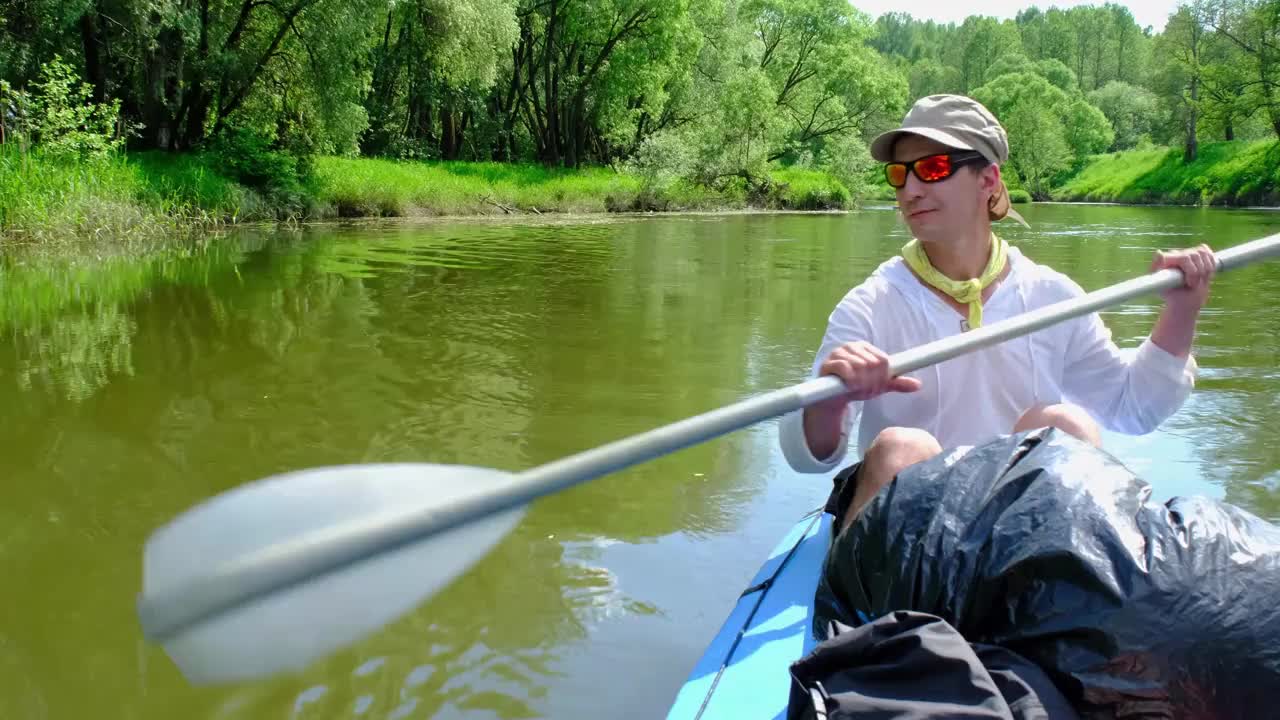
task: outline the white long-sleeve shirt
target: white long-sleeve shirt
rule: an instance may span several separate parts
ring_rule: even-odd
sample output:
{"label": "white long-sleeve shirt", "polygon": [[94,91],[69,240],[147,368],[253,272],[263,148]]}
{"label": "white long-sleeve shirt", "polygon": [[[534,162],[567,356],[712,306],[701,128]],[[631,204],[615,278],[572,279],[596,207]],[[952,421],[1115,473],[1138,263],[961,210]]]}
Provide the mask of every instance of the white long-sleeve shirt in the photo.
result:
{"label": "white long-sleeve shirt", "polygon": [[[1146,339],[1135,352],[1121,352],[1097,313],[1092,313],[910,373],[923,384],[915,393],[889,392],[868,401],[851,403],[844,419],[843,437],[832,457],[815,459],[805,440],[801,410],[786,414],[779,423],[780,441],[785,457],[795,471],[818,473],[830,471],[843,463],[853,423],[860,417],[857,448],[861,457],[879,432],[892,425],[929,430],[944,449],[979,444],[1010,432],[1020,415],[1033,405],[1069,402],[1086,409],[1104,428],[1131,435],[1151,432],[1180,408],[1194,386],[1197,365],[1193,357],[1178,358]],[[813,378],[830,352],[843,343],[863,339],[891,355],[962,331],[962,316],[918,280],[899,256],[883,263],[869,278],[846,294],[833,311],[810,373]],[[1009,247],[1010,272],[983,306],[984,325],[1084,294],[1082,288],[1067,276],[1027,259],[1016,247]]]}

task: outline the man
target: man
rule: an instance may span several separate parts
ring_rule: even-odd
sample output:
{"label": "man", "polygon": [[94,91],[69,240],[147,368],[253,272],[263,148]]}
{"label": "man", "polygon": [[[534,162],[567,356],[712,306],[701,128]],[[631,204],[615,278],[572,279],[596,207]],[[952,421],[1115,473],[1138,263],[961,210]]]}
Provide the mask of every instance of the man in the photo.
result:
{"label": "man", "polygon": [[1180,408],[1193,386],[1197,366],[1190,353],[1198,315],[1207,298],[1216,263],[1208,246],[1156,254],[1150,269],[1178,268],[1186,275],[1186,286],[1164,293],[1165,305],[1149,336],[1132,357],[1123,356],[1096,312],[904,376],[890,377],[888,355],[1082,294],[1083,290],[1068,277],[1032,261],[992,232],[992,223],[1012,213],[999,167],[1008,159],[1007,134],[994,116],[976,100],[958,95],[933,95],[917,101],[899,128],[880,135],[871,145],[872,157],[886,164],[886,177],[895,188],[899,209],[914,238],[900,256],[888,260],[840,301],[832,314],[812,369],[815,375],[838,375],[850,391],[845,395],[783,417],[780,441],[789,464],[799,472],[827,472],[841,464],[854,420],[861,415],[858,445],[862,461],[839,475],[830,505],[840,532],[852,522],[858,511],[904,468],[937,455],[944,447],[961,449],[1007,434],[1051,425],[1100,447],[1098,423],[1117,432],[1147,434]]}

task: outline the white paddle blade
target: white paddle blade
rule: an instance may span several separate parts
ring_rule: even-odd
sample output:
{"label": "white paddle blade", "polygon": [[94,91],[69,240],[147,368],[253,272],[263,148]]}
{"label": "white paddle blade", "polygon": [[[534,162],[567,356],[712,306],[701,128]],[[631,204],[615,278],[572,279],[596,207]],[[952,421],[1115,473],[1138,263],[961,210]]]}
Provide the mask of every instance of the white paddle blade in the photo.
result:
{"label": "white paddle blade", "polygon": [[[465,524],[456,529],[349,566],[260,599],[183,630],[165,641],[164,648],[190,682],[196,684],[236,682],[297,669],[356,641],[419,605],[482,557],[519,522],[524,508]],[[484,468],[421,464],[387,464],[323,468],[279,475],[234,489],[195,507],[154,533],[145,546],[143,596],[164,592],[197,578],[203,570],[233,562],[267,547],[362,518],[383,516],[484,493],[509,482],[509,474]]]}

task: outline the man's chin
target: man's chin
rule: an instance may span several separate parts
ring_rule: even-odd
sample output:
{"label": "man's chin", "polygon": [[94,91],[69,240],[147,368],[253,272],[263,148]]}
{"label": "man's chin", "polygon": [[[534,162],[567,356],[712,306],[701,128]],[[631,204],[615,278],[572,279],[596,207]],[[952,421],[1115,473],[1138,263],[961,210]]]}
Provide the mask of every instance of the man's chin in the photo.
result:
{"label": "man's chin", "polygon": [[931,240],[944,228],[940,218],[936,212],[929,212],[919,215],[908,217],[906,221],[914,236],[924,242]]}

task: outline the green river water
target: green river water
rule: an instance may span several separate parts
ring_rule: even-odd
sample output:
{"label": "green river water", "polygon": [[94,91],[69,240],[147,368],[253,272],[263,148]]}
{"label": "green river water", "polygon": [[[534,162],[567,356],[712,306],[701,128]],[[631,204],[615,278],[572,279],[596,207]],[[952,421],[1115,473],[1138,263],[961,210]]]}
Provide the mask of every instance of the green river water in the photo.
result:
{"label": "green river water", "polygon": [[[0,268],[0,450],[5,471],[0,493],[0,718],[506,718],[660,717],[749,579],[784,531],[827,497],[830,476],[794,474],[781,458],[773,421],[602,478],[536,503],[516,530],[464,577],[411,614],[300,674],[228,687],[190,687],[161,650],[143,641],[135,614],[143,544],[151,531],[193,504],[239,484],[289,469],[348,462],[415,461],[523,469],[804,379],[831,309],[844,293],[909,239],[891,209],[844,213],[575,218],[517,225],[500,221],[378,223],[239,231],[195,251],[148,260],[32,261],[11,256]],[[1225,499],[1272,520],[1280,514],[1280,261],[1220,276],[1203,317],[1196,353],[1202,368],[1196,391],[1180,412],[1149,437],[1106,436],[1107,448],[1152,483],[1157,497],[1196,493]],[[1280,215],[1267,211],[1038,205],[1023,210],[1033,229],[1003,223],[998,232],[1090,290],[1145,272],[1154,249],[1208,242],[1218,249],[1277,231]],[[1104,313],[1121,346],[1137,346],[1160,310],[1156,297]]]}

